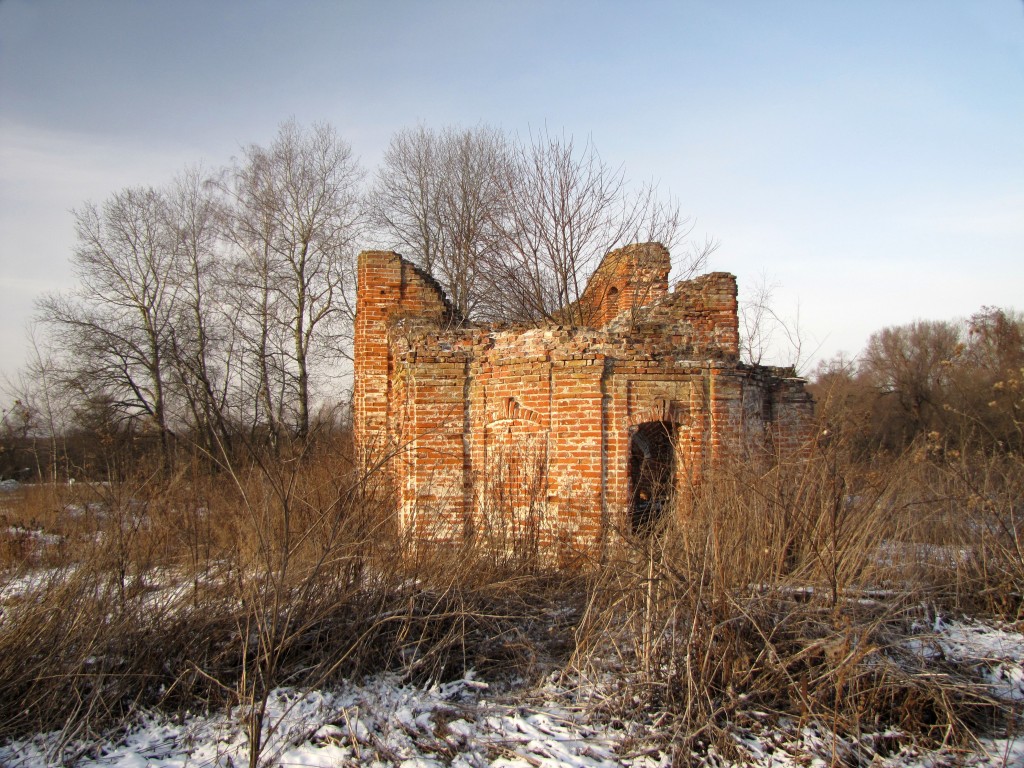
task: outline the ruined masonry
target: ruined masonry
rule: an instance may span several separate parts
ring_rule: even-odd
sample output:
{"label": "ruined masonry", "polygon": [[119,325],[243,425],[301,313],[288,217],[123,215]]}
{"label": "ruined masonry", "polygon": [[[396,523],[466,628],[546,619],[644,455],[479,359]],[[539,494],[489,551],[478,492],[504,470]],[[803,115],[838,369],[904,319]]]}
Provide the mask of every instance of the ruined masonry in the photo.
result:
{"label": "ruined masonry", "polygon": [[739,362],[736,279],[728,273],[712,273],[669,287],[670,253],[658,243],[631,245],[606,256],[571,311],[576,323],[504,328],[462,322],[433,278],[393,252],[370,251],[359,255],[355,337],[355,440],[363,462],[384,462],[397,500],[401,530],[419,543],[453,542],[480,535],[497,546],[533,546],[562,557],[596,553],[614,534],[643,534],[680,497],[689,493],[711,467],[729,455],[749,460],[768,453],[802,451],[809,436],[814,403],[790,369],[745,365]]}

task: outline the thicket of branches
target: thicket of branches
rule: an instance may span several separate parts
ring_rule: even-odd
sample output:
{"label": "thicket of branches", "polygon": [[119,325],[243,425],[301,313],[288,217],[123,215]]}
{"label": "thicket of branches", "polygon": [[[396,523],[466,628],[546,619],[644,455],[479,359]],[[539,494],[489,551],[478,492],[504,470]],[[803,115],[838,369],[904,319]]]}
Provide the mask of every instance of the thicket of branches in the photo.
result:
{"label": "thicket of branches", "polygon": [[973,452],[1021,455],[1024,442],[1024,317],[1012,310],[986,307],[965,321],[918,321],[908,325],[886,328],[874,333],[856,361],[840,356],[820,363],[814,375],[814,387],[821,415],[830,430],[843,433],[858,457],[866,461],[878,454],[895,455],[925,441],[935,449],[960,457]]}
{"label": "thicket of branches", "polygon": [[[233,711],[245,728],[251,767],[277,764],[265,741],[278,723],[266,702],[277,685],[309,690],[389,669],[416,683],[436,683],[475,671],[492,681],[578,680],[591,697],[573,702],[605,720],[638,724],[636,734],[681,765],[698,764],[712,751],[744,761],[736,734],[767,727],[822,728],[845,763],[866,764],[904,746],[962,746],[977,734],[1017,727],[1020,703],[996,700],[983,683],[1000,669],[945,657],[930,629],[934,617],[958,610],[989,611],[1018,622],[1024,614],[1024,561],[1020,517],[1024,467],[1020,454],[966,450],[957,455],[925,435],[900,452],[858,457],[855,431],[838,428],[794,462],[724,462],[707,475],[689,503],[644,537],[623,530],[578,572],[556,571],[527,531],[494,541],[480,535],[449,547],[424,547],[400,534],[383,478],[358,473],[344,439],[289,441],[213,477],[199,462],[168,474],[139,468],[120,483],[30,484],[5,497],[0,566],[10,577],[0,598],[0,712],[0,741],[59,730],[52,762],[74,765],[151,712]],[[494,515],[510,514],[509,500],[494,496]],[[835,411],[824,426],[845,423]]]}
{"label": "thicket of branches", "polygon": [[521,140],[489,127],[404,130],[396,134],[370,183],[348,144],[327,124],[306,128],[287,121],[267,146],[249,145],[226,167],[216,170],[188,169],[167,186],[120,189],[100,204],[86,203],[73,212],[77,241],[70,261],[78,284],[72,291],[45,296],[39,303],[30,365],[13,388],[17,399],[4,418],[9,442],[33,450],[17,458],[8,450],[4,473],[58,478],[72,475],[111,476],[142,455],[154,454],[169,469],[184,450],[221,462],[247,446],[273,446],[290,439],[304,440],[318,421],[335,425],[344,419],[354,306],[356,254],[363,248],[395,248],[434,274],[465,319],[540,322],[577,299],[604,253],[627,242],[655,239],[680,248],[679,267],[691,271],[702,266],[714,243],[688,244],[689,226],[677,203],[650,184],[630,185],[623,169],[604,162],[592,143],[543,132]]}
{"label": "thicket of branches", "polygon": [[373,223],[386,240],[436,276],[463,317],[505,321],[529,321],[559,317],[560,322],[577,323],[583,319],[562,311],[578,299],[600,258],[614,248],[634,242],[659,241],[671,250],[684,244],[676,265],[686,274],[702,267],[715,243],[687,241],[692,227],[673,198],[661,195],[655,184],[629,185],[623,168],[607,165],[589,140],[581,144],[569,136],[552,135],[545,130],[521,142],[484,125],[468,130],[447,129],[438,132],[422,127],[398,132],[388,148],[370,194],[370,212]]}

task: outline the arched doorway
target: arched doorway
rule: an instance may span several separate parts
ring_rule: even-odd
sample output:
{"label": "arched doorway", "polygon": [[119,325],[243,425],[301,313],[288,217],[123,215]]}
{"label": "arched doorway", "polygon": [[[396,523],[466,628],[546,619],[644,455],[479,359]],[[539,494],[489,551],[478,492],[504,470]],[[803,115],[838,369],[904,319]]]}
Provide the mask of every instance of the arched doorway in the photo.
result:
{"label": "arched doorway", "polygon": [[639,424],[631,434],[629,446],[629,486],[630,496],[629,513],[631,530],[635,533],[649,533],[656,525],[670,506],[675,483],[675,448],[676,426],[670,421],[653,421]]}

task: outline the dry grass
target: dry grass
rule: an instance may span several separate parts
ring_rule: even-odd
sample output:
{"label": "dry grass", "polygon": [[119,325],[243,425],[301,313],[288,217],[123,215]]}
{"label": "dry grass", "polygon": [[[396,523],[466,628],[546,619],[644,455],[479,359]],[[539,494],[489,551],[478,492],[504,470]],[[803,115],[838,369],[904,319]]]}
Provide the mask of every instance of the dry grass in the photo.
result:
{"label": "dry grass", "polygon": [[20,533],[9,534],[4,563],[7,584],[0,596],[0,693],[0,739],[62,728],[68,740],[94,737],[143,708],[210,709],[241,705],[249,707],[255,739],[268,693],[277,685],[319,686],[340,678],[397,668],[417,683],[454,677],[471,667],[498,679],[536,672],[565,657],[561,638],[571,634],[571,626],[539,643],[548,628],[569,620],[553,607],[567,585],[530,567],[526,576],[499,560],[470,551],[411,549],[396,533],[378,482],[344,471],[343,446],[326,444],[290,455],[254,456],[251,463],[211,477],[207,472],[143,473],[120,484],[30,488],[5,498],[5,527],[44,532],[56,538],[19,541]]}
{"label": "dry grass", "polygon": [[3,498],[0,556],[7,580],[0,608],[0,739],[60,728],[69,739],[96,736],[143,708],[209,709],[248,706],[257,761],[263,705],[275,685],[318,686],[343,677],[396,668],[418,683],[455,677],[470,667],[495,679],[535,679],[554,670],[617,682],[601,706],[608,716],[656,717],[673,733],[679,760],[711,744],[729,750],[729,727],[782,716],[826,724],[837,734],[897,729],[924,739],[957,743],[1004,714],[963,671],[911,653],[906,642],[922,606],[989,611],[1018,620],[1024,577],[1019,521],[1024,473],[1020,457],[941,456],[927,443],[878,467],[854,462],[837,443],[819,446],[805,462],[760,466],[739,462],[707,478],[681,513],[648,539],[622,536],[600,564],[568,574],[550,571],[531,542],[498,558],[490,545],[412,550],[395,531],[385,487],[375,477],[359,478],[345,461],[345,444],[324,444],[252,458],[212,476],[205,467],[185,467],[172,476],[144,471],[120,484],[28,487]]}
{"label": "dry grass", "polygon": [[971,670],[921,655],[910,640],[920,629],[923,606],[988,613],[1019,620],[1022,554],[1018,547],[1024,466],[1019,457],[976,457],[974,462],[930,456],[925,444],[879,467],[853,462],[839,445],[818,445],[806,460],[759,469],[755,463],[738,462],[709,476],[680,513],[648,540],[622,538],[623,544],[594,575],[588,608],[578,628],[574,666],[585,678],[600,679],[611,669],[621,682],[604,703],[611,716],[640,711],[674,729],[677,762],[712,745],[727,754],[736,746],[728,733],[738,725],[782,717],[823,724],[837,734],[860,734],[895,729],[926,741],[957,744],[1008,719],[1007,704],[994,701]]}

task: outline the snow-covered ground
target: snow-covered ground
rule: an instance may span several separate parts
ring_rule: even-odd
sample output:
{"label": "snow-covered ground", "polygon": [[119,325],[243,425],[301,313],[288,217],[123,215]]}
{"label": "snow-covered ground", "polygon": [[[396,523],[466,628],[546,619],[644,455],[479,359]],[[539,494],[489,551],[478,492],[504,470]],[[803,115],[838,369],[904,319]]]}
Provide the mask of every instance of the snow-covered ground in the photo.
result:
{"label": "snow-covered ground", "polygon": [[[591,703],[602,695],[598,684],[559,682],[556,674],[537,687],[499,696],[471,673],[462,679],[421,689],[405,684],[395,675],[378,676],[329,690],[307,691],[276,689],[268,699],[261,764],[287,766],[399,766],[403,768],[502,766],[506,768],[631,766],[646,768],[673,765],[672,735],[656,722],[626,722],[599,716]],[[248,763],[249,747],[244,726],[249,710],[237,707],[233,712],[175,718],[155,713],[141,714],[134,723],[104,741],[66,740],[57,732],[0,747],[0,764],[16,768],[58,765],[123,767],[239,766]],[[1024,765],[1024,739],[1010,732],[1001,738],[980,738],[971,750],[924,751],[895,731],[839,739],[822,723],[767,724],[734,729],[735,753],[728,759],[713,750],[702,756],[683,756],[712,767],[746,765],[773,768],[835,765],[910,766],[985,766]],[[990,688],[990,695],[1011,705],[1024,700],[1024,635],[1014,629],[975,622],[938,620],[909,645],[913,651],[969,665]]]}

